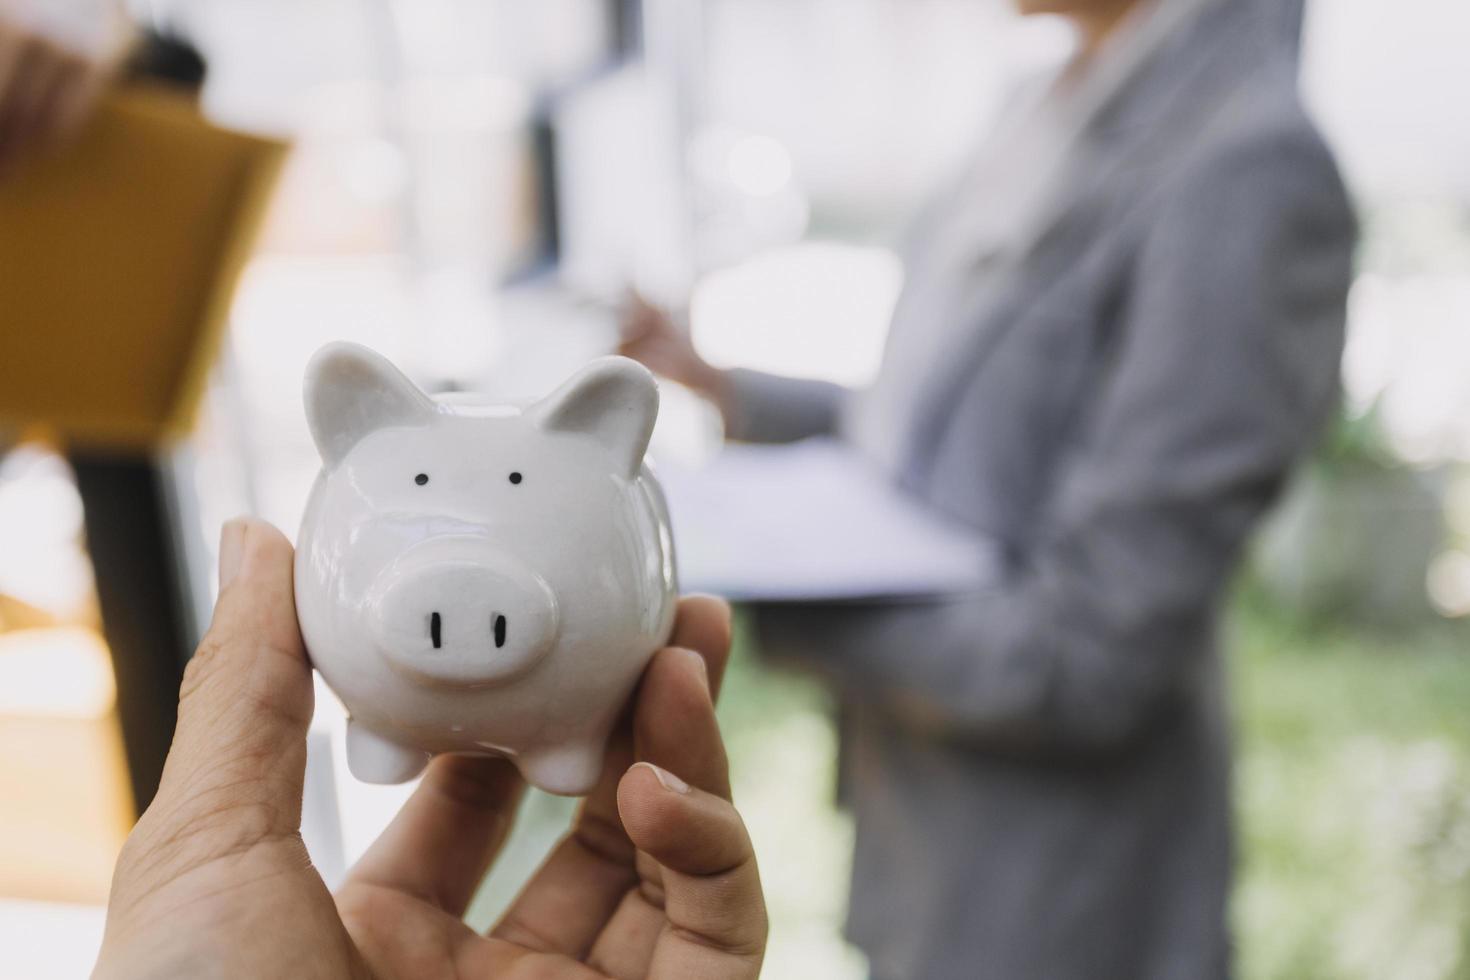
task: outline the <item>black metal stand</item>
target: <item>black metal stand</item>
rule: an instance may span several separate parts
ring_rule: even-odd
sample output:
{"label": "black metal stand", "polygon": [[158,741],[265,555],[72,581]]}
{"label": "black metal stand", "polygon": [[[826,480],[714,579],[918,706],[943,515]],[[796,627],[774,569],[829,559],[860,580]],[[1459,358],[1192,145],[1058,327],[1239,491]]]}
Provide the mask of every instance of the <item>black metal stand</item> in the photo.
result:
{"label": "black metal stand", "polygon": [[162,475],[156,464],[149,458],[72,455],[71,460],[84,508],[87,541],[94,569],[105,638],[111,650],[126,755],[136,809],[141,814],[155,795],[176,723],[178,694],[185,664],[191,652],[183,609],[183,592],[177,574]]}

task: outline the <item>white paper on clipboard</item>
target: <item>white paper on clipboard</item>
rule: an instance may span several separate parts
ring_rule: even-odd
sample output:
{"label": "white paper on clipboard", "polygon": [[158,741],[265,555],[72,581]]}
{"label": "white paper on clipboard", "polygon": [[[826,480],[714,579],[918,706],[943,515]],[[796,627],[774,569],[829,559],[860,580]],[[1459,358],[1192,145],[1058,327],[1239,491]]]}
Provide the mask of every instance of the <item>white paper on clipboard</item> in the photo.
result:
{"label": "white paper on clipboard", "polygon": [[998,547],[965,528],[931,513],[892,485],[853,452],[834,440],[818,439],[778,446],[733,445],[698,470],[662,465],[657,470],[669,500],[682,588],[687,592],[708,592],[738,601],[876,601],[964,594],[995,585],[1002,567]]}

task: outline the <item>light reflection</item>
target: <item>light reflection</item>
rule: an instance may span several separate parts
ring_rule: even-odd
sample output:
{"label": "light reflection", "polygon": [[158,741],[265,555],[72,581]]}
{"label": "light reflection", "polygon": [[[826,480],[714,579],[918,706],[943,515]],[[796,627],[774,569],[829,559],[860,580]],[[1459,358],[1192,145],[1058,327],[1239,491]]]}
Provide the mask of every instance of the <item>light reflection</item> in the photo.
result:
{"label": "light reflection", "polygon": [[0,716],[14,715],[96,719],[106,716],[113,709],[115,690],[108,649],[100,636],[90,629],[71,627],[16,630],[0,635]]}

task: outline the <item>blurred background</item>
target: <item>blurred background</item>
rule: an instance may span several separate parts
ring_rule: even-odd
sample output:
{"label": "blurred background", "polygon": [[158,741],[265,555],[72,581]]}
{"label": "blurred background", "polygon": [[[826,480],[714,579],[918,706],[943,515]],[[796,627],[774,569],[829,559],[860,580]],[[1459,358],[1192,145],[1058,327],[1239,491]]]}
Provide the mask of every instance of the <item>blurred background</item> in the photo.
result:
{"label": "blurred background", "polygon": [[[617,305],[626,286],[688,308],[695,343],[710,361],[860,385],[873,376],[903,271],[892,245],[906,216],[967,149],[980,113],[995,109],[1018,77],[1066,57],[1071,38],[1057,23],[1019,20],[1004,4],[971,0],[360,0],[199,0],[171,16],[210,65],[201,105],[215,124],[288,142],[291,148],[231,300],[198,414],[158,458],[156,562],[139,565],[174,601],[140,636],[195,638],[212,605],[215,536],[222,520],[248,510],[293,530],[318,464],[299,405],[302,367],[320,343],[346,337],[383,351],[429,388],[534,395],[617,342]],[[1237,784],[1242,866],[1232,903],[1241,975],[1250,978],[1470,978],[1470,435],[1470,68],[1470,10],[1458,0],[1309,2],[1302,65],[1303,95],[1341,163],[1364,226],[1350,304],[1342,415],[1258,538],[1229,604],[1227,639],[1238,728]],[[0,950],[4,977],[80,976],[95,957],[112,863],[147,787],[124,744],[126,720],[94,585],[84,479],[48,439],[16,439],[0,464]],[[852,829],[834,801],[836,735],[826,694],[811,682],[755,663],[745,630],[721,709],[733,758],[737,801],[755,839],[772,915],[769,977],[864,978],[865,962],[841,937]],[[320,688],[304,832],[330,884],[384,825],[408,791],[364,786],[345,773],[340,705]],[[566,824],[569,802],[533,794],[514,842],[470,914],[488,923]],[[669,385],[653,455],[697,462],[720,444],[717,413]],[[0,388],[26,368],[0,361]]]}

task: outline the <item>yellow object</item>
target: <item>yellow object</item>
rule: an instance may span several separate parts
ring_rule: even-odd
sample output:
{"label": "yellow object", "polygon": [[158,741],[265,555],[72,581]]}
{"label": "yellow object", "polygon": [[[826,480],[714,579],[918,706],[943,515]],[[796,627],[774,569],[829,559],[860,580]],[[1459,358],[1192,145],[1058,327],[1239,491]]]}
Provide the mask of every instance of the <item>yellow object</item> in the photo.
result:
{"label": "yellow object", "polygon": [[84,629],[28,629],[0,636],[0,897],[100,904],[106,901],[113,863],[132,823],[132,800],[120,732],[114,709],[115,695],[108,651],[100,636]]}
{"label": "yellow object", "polygon": [[122,450],[148,448],[188,430],[223,331],[234,286],[250,250],[284,154],[283,144],[217,128],[204,121],[188,97],[149,86],[130,86],[108,95],[79,141],[62,152],[33,161],[12,177],[0,181],[0,432],[42,429],[67,445]]}
{"label": "yellow object", "polygon": [[23,716],[72,718],[78,720],[94,720],[106,717],[114,706],[116,694],[109,650],[100,636],[92,630],[78,627],[17,629],[0,636],[0,720]]}

